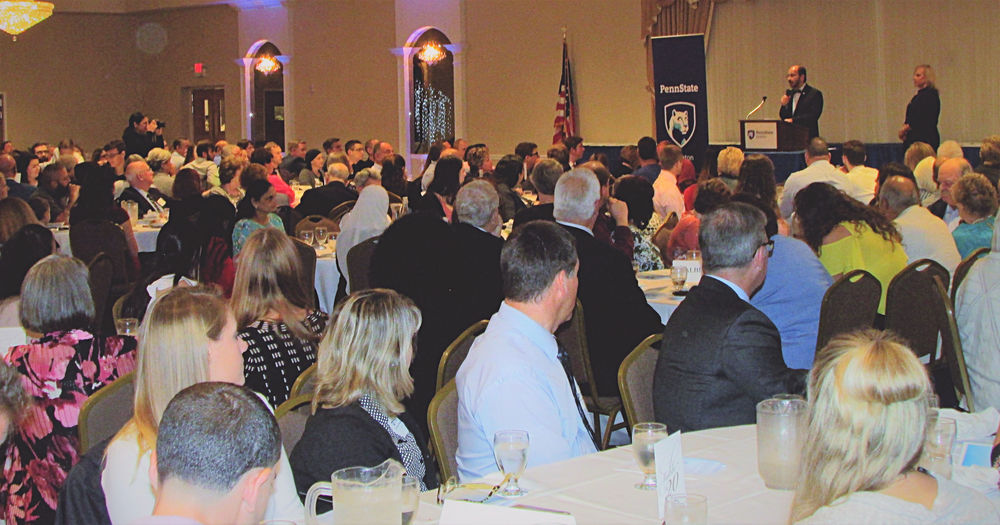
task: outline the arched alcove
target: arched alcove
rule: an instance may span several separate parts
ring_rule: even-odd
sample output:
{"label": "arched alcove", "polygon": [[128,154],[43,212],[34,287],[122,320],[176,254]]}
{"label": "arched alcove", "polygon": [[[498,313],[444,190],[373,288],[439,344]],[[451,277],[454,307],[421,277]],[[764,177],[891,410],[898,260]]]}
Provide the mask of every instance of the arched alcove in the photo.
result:
{"label": "arched alcove", "polygon": [[413,51],[410,63],[413,72],[408,95],[411,102],[410,123],[410,152],[415,153],[426,153],[432,143],[455,135],[455,109],[454,54],[449,48],[451,43],[447,36],[438,29],[429,27],[423,29],[415,39],[407,44]]}
{"label": "arched alcove", "polygon": [[250,47],[242,61],[244,67],[246,128],[249,138],[256,141],[273,141],[279,144],[285,144],[285,66],[289,58],[282,54],[276,45],[266,40],[259,40]]}

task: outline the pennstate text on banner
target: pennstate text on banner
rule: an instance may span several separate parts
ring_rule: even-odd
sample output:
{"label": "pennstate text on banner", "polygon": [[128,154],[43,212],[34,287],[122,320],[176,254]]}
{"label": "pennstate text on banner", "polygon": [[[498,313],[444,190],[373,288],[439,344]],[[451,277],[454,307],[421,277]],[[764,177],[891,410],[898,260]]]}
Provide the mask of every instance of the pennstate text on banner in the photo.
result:
{"label": "pennstate text on banner", "polygon": [[651,38],[651,46],[655,92],[656,137],[658,142],[666,140],[679,146],[686,157],[692,158],[696,168],[700,169],[708,144],[708,126],[704,34],[657,37]]}

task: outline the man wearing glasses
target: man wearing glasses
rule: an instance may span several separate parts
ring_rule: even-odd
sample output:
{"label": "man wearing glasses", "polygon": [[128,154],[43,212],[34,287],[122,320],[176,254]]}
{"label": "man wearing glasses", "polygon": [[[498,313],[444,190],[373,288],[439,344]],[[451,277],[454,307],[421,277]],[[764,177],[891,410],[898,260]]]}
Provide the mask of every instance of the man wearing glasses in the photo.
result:
{"label": "man wearing glasses", "polygon": [[774,243],[765,234],[765,215],[753,206],[743,203],[728,203],[705,215],[700,225],[699,240],[702,252],[704,276],[677,308],[667,323],[654,376],[653,392],[656,421],[666,424],[670,429],[687,431],[754,423],[756,419],[755,405],[760,401],[782,393],[803,394],[805,371],[788,369],[783,359],[779,332],[769,318],[749,303],[750,296],[763,284]]}

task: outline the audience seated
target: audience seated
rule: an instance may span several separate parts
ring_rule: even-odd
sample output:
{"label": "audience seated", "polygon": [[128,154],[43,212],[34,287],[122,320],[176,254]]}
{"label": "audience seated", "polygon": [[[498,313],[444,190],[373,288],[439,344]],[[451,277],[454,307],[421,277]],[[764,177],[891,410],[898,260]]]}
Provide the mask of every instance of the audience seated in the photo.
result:
{"label": "audience seated", "polygon": [[[455,203],[455,216],[457,220],[452,226],[458,247],[457,256],[458,273],[455,284],[456,293],[463,297],[460,301],[467,316],[468,325],[494,315],[503,299],[500,266],[500,256],[504,241],[500,236],[502,224],[498,207],[500,199],[492,184],[484,180],[477,180],[464,185],[458,192]],[[501,170],[502,161],[498,164],[497,171]]]}
{"label": "audience seated", "polygon": [[552,216],[555,186],[563,171],[561,164],[553,159],[539,159],[535,164],[530,174],[530,181],[535,190],[537,199],[533,206],[522,209],[515,214],[513,225],[516,228],[532,220],[555,220]]}
{"label": "audience seated", "polygon": [[353,208],[340,220],[340,232],[337,238],[336,250],[337,254],[337,265],[342,277],[346,277],[348,273],[347,254],[352,248],[368,239],[379,236],[390,224],[390,220],[387,214],[389,203],[389,196],[384,187],[375,185],[366,187],[362,189]]}
{"label": "audience seated", "polygon": [[589,170],[597,177],[600,191],[600,209],[592,229],[594,238],[603,243],[608,245],[624,254],[629,261],[633,258],[634,248],[634,238],[629,223],[627,205],[622,201],[611,197],[611,186],[614,182],[607,167],[597,161],[587,161],[577,167]]}
{"label": "audience seated", "polygon": [[405,409],[401,400],[413,391],[413,380],[408,370],[415,351],[414,339],[421,322],[420,312],[410,300],[395,292],[383,288],[354,292],[336,307],[331,325],[325,332],[319,350],[316,387],[312,402],[312,414],[307,421],[303,435],[292,452],[290,459],[298,492],[302,498],[314,482],[329,480],[331,473],[344,468],[359,466],[374,467],[391,457],[405,466],[407,475],[417,479],[421,490],[435,489],[438,485],[436,464],[432,457],[424,434],[414,415]]}
{"label": "audience seated", "polygon": [[779,205],[781,216],[788,219],[793,211],[794,200],[797,193],[804,188],[816,182],[826,183],[854,198],[863,198],[862,192],[841,172],[830,163],[831,154],[825,140],[819,137],[814,137],[810,141],[805,153],[806,168],[791,174],[785,182]]}
{"label": "audience seated", "polygon": [[628,210],[629,228],[632,233],[634,241],[633,257],[632,262],[637,271],[645,271],[656,270],[664,268],[664,261],[659,249],[653,242],[654,237],[664,222],[658,214],[654,213],[653,204],[654,191],[652,185],[642,177],[631,175],[624,175],[615,182],[614,193],[615,198],[625,203]]}
{"label": "audience seated", "polygon": [[975,172],[982,174],[988,178],[995,188],[1000,180],[1000,135],[992,135],[982,140],[979,152],[980,164],[975,167]]}
{"label": "audience seated", "polygon": [[587,342],[597,385],[589,385],[603,395],[617,395],[617,373],[622,360],[646,337],[662,330],[661,318],[648,303],[635,278],[630,259],[608,245],[597,240],[592,230],[599,214],[601,202],[600,187],[596,176],[587,168],[577,168],[561,177],[556,187],[554,217],[574,238],[579,261],[579,297],[585,313]]}
{"label": "audience seated", "polygon": [[170,161],[170,152],[162,148],[152,148],[146,157],[146,161],[150,168],[154,172],[153,181],[153,186],[168,197],[173,197],[172,193],[174,178],[177,170]]}
{"label": "audience seated", "polygon": [[919,141],[913,143],[904,153],[904,164],[914,175],[920,193],[921,205],[926,207],[931,205],[940,198],[935,167],[935,151],[929,144]]}
{"label": "audience seated", "polygon": [[854,269],[866,270],[879,280],[882,288],[878,314],[884,315],[887,289],[893,277],[907,265],[907,256],[900,242],[901,238],[893,224],[881,213],[854,200],[830,184],[820,182],[811,184],[796,194],[794,208],[801,230],[801,237],[817,254],[820,260],[834,279]]}
{"label": "audience seated", "polygon": [[21,289],[28,271],[40,260],[56,251],[56,243],[50,230],[38,224],[30,224],[21,228],[0,248],[0,327],[13,327],[20,326],[19,309]]}
{"label": "audience seated", "polygon": [[919,193],[913,180],[900,176],[891,176],[879,187],[878,205],[883,214],[891,221],[900,233],[902,245],[907,255],[908,264],[921,259],[931,259],[942,265],[952,274],[961,260],[955,241],[947,226],[942,220],[920,205]]}
{"label": "audience seated", "polygon": [[43,168],[38,179],[38,188],[33,196],[44,199],[48,201],[53,222],[66,222],[69,217],[69,211],[75,203],[80,191],[80,186],[71,183],[71,178],[68,171],[58,163],[52,163]]}
{"label": "audience seated", "polygon": [[303,271],[298,253],[290,238],[281,231],[271,228],[266,228],[253,233],[248,239],[238,265],[231,303],[241,339],[249,345],[245,354],[244,373],[246,386],[264,395],[273,406],[278,406],[287,399],[292,386],[297,377],[316,360],[316,345],[329,317],[323,312],[312,309],[314,291],[303,286]]}
{"label": "audience seated", "polygon": [[26,416],[32,404],[32,400],[26,391],[22,383],[22,376],[17,370],[4,364],[0,366],[0,444],[4,443],[15,432],[17,427]]}
{"label": "audience seated", "polygon": [[865,331],[836,336],[818,354],[809,378],[809,406],[808,425],[804,439],[799,478],[792,505],[790,523],[995,523],[1000,521],[1000,514],[982,494],[943,477],[935,477],[914,468],[924,446],[928,425],[928,399],[933,392],[926,371],[911,350],[886,332]]}
{"label": "audience seated", "polygon": [[773,207],[778,218],[779,234],[789,235],[789,227],[781,215],[777,198],[777,188],[775,180],[773,162],[763,154],[751,154],[746,156],[740,168],[739,182],[734,193],[743,193],[753,195],[767,204]]}
{"label": "audience seated", "polygon": [[[236,321],[225,302],[214,293],[197,287],[172,289],[150,308],[140,326],[134,414],[108,445],[101,480],[108,513],[113,523],[128,523],[153,513],[155,502],[149,472],[151,454],[155,448],[162,416],[170,399],[184,388],[206,381],[222,381],[239,385],[244,383],[242,354],[248,346],[238,337]],[[283,450],[274,482],[275,489],[268,501],[266,519],[304,520],[304,512],[296,493],[287,459]]]}
{"label": "audience seated", "polygon": [[385,157],[381,164],[383,168],[380,173],[383,187],[388,191],[396,195],[401,197],[408,194],[407,189],[407,178],[404,158],[400,155],[392,154]]}
{"label": "audience seated", "polygon": [[699,250],[698,235],[700,218],[717,207],[728,202],[731,193],[726,185],[721,179],[717,178],[704,181],[697,184],[698,187],[693,210],[686,211],[670,234],[667,246],[666,259],[671,260],[682,257],[690,250]]}
{"label": "audience seated", "polygon": [[[119,203],[126,201],[137,202],[139,219],[151,212],[158,213],[170,206],[170,199],[152,185],[153,179],[153,172],[143,159],[128,164],[125,172],[125,176],[129,186],[125,188],[117,199]],[[172,191],[177,194],[176,180]]]}
{"label": "audience seated", "polygon": [[248,162],[242,157],[227,157],[222,160],[219,169],[219,186],[215,186],[208,189],[204,194],[205,197],[216,195],[227,199],[231,204],[235,208],[243,197],[245,193],[241,186],[241,174],[248,167]]}
{"label": "audience seated", "polygon": [[296,209],[304,216],[319,215],[326,217],[333,208],[344,202],[358,199],[358,193],[347,187],[348,170],[346,165],[338,163],[327,165],[325,176],[325,185],[308,190],[303,195],[300,203]]}
{"label": "audience seated", "polygon": [[18,198],[8,198],[0,200],[0,246],[8,242],[11,237],[24,226],[30,224],[39,224],[33,211],[26,201]]}
{"label": "audience seated", "polygon": [[1000,354],[997,350],[1000,346],[1000,301],[1000,225],[994,223],[991,252],[974,263],[958,289],[955,301],[955,312],[962,343],[965,361],[974,399],[977,407],[993,407],[1000,410]]}
{"label": "audience seated", "polygon": [[669,429],[687,431],[754,423],[756,419],[755,407],[758,402],[780,393],[798,394],[803,391],[803,371],[788,368],[783,360],[780,334],[769,318],[749,303],[749,297],[764,281],[772,246],[767,237],[764,214],[754,207],[743,203],[730,203],[718,207],[702,219],[699,233],[704,275],[672,314],[666,326],[653,381],[653,401],[656,420],[666,424]]}
{"label": "audience seated", "polygon": [[864,203],[871,201],[875,196],[875,189],[878,170],[865,165],[867,158],[867,151],[864,144],[857,140],[848,140],[842,146],[842,159],[844,163],[843,169],[846,173],[846,179],[856,187],[857,194],[852,196]]}
{"label": "audience seated", "polygon": [[18,430],[4,446],[7,465],[0,480],[0,498],[4,503],[0,515],[7,523],[52,522],[58,493],[66,474],[78,459],[77,421],[80,407],[97,390],[134,369],[136,342],[132,337],[94,337],[91,327],[95,314],[89,286],[87,268],[77,259],[60,255],[49,255],[28,270],[21,296],[19,314],[23,328],[35,337],[32,343],[11,348],[3,360],[20,373],[23,386],[34,401]]}
{"label": "audience seated", "polygon": [[192,385],[179,392],[166,406],[158,430],[155,459],[151,464],[150,477],[155,478],[158,488],[152,516],[131,522],[140,525],[191,523],[249,525],[261,523],[274,487],[274,477],[281,455],[281,436],[277,422],[267,406],[249,390],[227,383],[205,382]]}
{"label": "audience seated", "polygon": [[436,165],[434,179],[429,185],[426,192],[420,199],[410,203],[410,207],[415,211],[424,211],[441,217],[447,222],[451,222],[452,211],[455,197],[462,182],[461,174],[462,168],[462,161],[457,157],[450,155],[441,158]]}
{"label": "audience seated", "polygon": [[234,259],[239,255],[248,237],[257,230],[265,228],[272,228],[283,232],[285,228],[283,221],[275,212],[277,208],[276,193],[274,188],[268,180],[254,180],[247,185],[246,194],[237,207],[236,220],[232,234],[232,252]]}
{"label": "audience seated", "polygon": [[993,184],[983,174],[973,173],[962,177],[956,182],[951,191],[960,217],[960,223],[951,231],[960,255],[963,259],[977,249],[990,246],[995,216],[998,208],[997,191]]}
{"label": "audience seated", "polygon": [[661,170],[656,141],[650,137],[643,137],[637,142],[638,164],[633,174],[644,178],[652,184],[656,180],[659,175]]}
{"label": "audience seated", "polygon": [[[485,332],[476,338],[456,376],[458,403],[458,447],[456,457],[460,479],[466,481],[496,472],[492,441],[496,431],[510,429],[527,430],[531,441],[531,451],[527,458],[528,468],[595,452],[598,443],[588,421],[578,387],[568,367],[568,356],[559,347],[553,332],[573,315],[580,265],[572,237],[562,228],[546,221],[535,221],[515,230],[504,246],[501,257],[501,267],[505,300],[490,320]],[[577,173],[588,173],[583,170],[575,170],[566,176],[575,179]],[[595,202],[597,191],[595,180],[591,187]]]}
{"label": "audience seated", "polygon": [[[723,149],[719,152],[716,159],[718,176],[726,185],[729,189],[731,193],[735,192],[736,188],[739,183],[739,177],[742,164],[745,158],[743,151],[738,148],[730,146]],[[687,190],[684,191],[686,196]]]}
{"label": "audience seated", "polygon": [[767,220],[765,227],[768,238],[775,244],[769,260],[764,284],[753,294],[749,302],[767,316],[777,328],[781,338],[781,349],[786,366],[795,369],[807,369],[811,367],[815,353],[822,301],[833,280],[813,251],[801,240],[778,233],[778,220],[774,207],[749,194],[735,194],[731,201],[754,205],[764,213]]}
{"label": "audience seated", "polygon": [[953,187],[961,178],[974,172],[968,161],[963,158],[952,158],[941,161],[939,167],[936,163],[937,182],[941,198],[927,206],[928,210],[938,217],[942,218],[952,231],[956,228],[960,220],[960,216],[957,207],[957,202],[954,198],[952,191]]}
{"label": "audience seated", "polygon": [[181,167],[181,169],[189,168],[195,170],[200,176],[202,187],[207,189],[219,185],[219,168],[213,160],[214,148],[213,144],[207,140],[200,140],[195,147],[195,159]]}
{"label": "audience seated", "polygon": [[685,208],[682,195],[678,186],[678,178],[683,167],[683,155],[681,149],[675,145],[669,144],[658,148],[661,171],[653,182],[654,194],[654,208],[656,212],[665,221],[672,213],[679,218],[684,214]]}
{"label": "audience seated", "polygon": [[315,187],[321,183],[324,179],[324,167],[326,163],[326,154],[317,149],[311,149],[305,153],[304,159],[306,166],[300,170],[294,180],[299,184],[311,187]]}
{"label": "audience seated", "polygon": [[513,189],[520,182],[523,165],[523,159],[516,155],[505,155],[497,164],[490,178],[500,199],[500,214],[504,222],[512,220],[519,211],[526,208],[524,201]]}
{"label": "audience seated", "polygon": [[157,236],[156,248],[149,271],[137,282],[124,301],[121,310],[121,316],[142,319],[150,304],[176,286],[192,286],[197,284],[198,267],[197,250],[199,246],[199,238],[194,226],[183,220],[174,219],[163,226]]}

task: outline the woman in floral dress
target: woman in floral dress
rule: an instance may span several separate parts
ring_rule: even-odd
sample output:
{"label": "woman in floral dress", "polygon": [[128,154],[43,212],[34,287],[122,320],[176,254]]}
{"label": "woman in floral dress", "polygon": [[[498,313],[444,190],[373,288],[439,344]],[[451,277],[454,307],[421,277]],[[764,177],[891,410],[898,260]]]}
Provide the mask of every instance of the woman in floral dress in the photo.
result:
{"label": "woman in floral dress", "polygon": [[625,202],[628,208],[629,227],[633,233],[634,241],[633,266],[639,271],[646,271],[664,269],[664,264],[659,250],[653,243],[652,238],[663,223],[658,214],[653,213],[653,199],[654,191],[652,185],[644,178],[632,175],[627,175],[620,178],[615,184],[614,192],[616,198]]}
{"label": "woman in floral dress", "polygon": [[77,426],[81,405],[97,390],[134,369],[136,341],[130,337],[96,337],[88,331],[94,316],[94,306],[89,289],[87,268],[77,259],[61,255],[51,255],[38,262],[26,275],[19,313],[24,330],[40,336],[29,344],[12,347],[5,357],[5,362],[20,373],[23,386],[34,402],[19,426],[4,445],[5,460],[0,485],[0,518],[8,523],[51,523],[54,519],[59,491],[70,469],[79,460]]}

